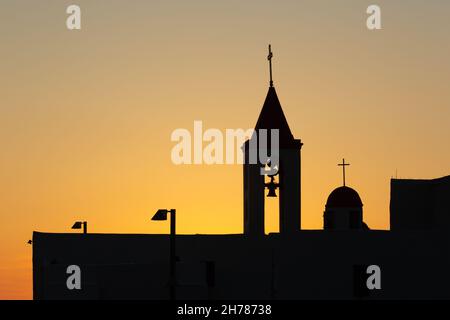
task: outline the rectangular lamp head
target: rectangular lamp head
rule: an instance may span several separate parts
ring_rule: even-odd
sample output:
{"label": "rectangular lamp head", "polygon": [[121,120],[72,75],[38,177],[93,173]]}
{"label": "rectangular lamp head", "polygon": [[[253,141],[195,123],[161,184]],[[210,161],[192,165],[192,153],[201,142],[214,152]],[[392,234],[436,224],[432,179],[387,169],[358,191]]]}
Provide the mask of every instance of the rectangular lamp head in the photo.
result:
{"label": "rectangular lamp head", "polygon": [[72,227],[72,229],[81,229],[82,227],[82,223],[81,221],[77,221],[77,223],[76,221]]}
{"label": "rectangular lamp head", "polygon": [[152,218],[152,219],[150,220],[159,221],[167,220],[167,216],[168,210],[166,209],[159,209]]}

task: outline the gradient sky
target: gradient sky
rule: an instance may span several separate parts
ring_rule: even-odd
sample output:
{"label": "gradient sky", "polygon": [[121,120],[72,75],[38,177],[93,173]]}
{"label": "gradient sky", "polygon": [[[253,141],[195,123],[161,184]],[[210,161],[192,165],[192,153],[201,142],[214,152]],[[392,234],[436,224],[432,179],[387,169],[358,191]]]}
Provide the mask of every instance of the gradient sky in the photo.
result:
{"label": "gradient sky", "polygon": [[[359,192],[364,204],[364,219],[372,229],[389,229],[389,178],[434,178],[450,174],[450,33],[450,1],[440,1],[262,1],[227,0],[153,1],[98,0],[94,1],[41,1],[2,0],[0,6],[0,242],[0,299],[32,298],[31,247],[26,243],[34,230],[48,232],[71,232],[70,227],[75,220],[89,220],[89,232],[142,233],[167,233],[168,224],[148,221],[155,209],[175,207],[178,213],[177,226],[179,233],[242,233],[242,167],[237,165],[176,166],[172,164],[170,133],[177,128],[192,129],[194,120],[202,120],[205,128],[252,128],[255,124],[268,88],[267,44],[272,43],[275,87],[294,136],[302,140],[302,228],[322,228],[322,215],[328,193],[341,184],[341,171],[336,165],[344,157],[351,163],[346,181]],[[382,31],[369,31],[365,24],[367,6],[375,2],[382,8]],[[82,8],[82,31],[66,30],[66,6],[75,3]],[[277,218],[271,202],[267,218],[266,232],[277,231]]]}

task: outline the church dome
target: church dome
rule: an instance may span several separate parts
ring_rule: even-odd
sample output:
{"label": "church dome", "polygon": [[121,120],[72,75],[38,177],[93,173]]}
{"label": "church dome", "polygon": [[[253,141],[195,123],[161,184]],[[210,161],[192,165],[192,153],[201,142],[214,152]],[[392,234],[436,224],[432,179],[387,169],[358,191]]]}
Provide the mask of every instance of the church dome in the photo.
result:
{"label": "church dome", "polygon": [[358,193],[353,189],[349,187],[345,186],[341,186],[332,191],[327,200],[326,208],[331,208],[348,207],[346,208],[362,207],[363,205],[360,197]]}

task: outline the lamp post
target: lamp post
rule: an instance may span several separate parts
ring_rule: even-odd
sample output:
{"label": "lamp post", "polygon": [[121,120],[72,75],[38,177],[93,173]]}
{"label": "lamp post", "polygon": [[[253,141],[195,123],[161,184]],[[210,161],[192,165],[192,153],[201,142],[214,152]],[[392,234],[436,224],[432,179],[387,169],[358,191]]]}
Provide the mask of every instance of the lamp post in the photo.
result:
{"label": "lamp post", "polygon": [[170,213],[170,259],[169,257],[170,265],[170,299],[173,300],[175,299],[176,274],[176,252],[175,248],[176,222],[176,210],[174,209],[166,210],[168,209],[159,209],[152,218],[151,220],[156,221],[163,221],[167,220],[167,213]]}
{"label": "lamp post", "polygon": [[83,229],[83,233],[86,234],[87,234],[87,221],[77,221],[77,223],[76,221],[72,227],[72,229]]}

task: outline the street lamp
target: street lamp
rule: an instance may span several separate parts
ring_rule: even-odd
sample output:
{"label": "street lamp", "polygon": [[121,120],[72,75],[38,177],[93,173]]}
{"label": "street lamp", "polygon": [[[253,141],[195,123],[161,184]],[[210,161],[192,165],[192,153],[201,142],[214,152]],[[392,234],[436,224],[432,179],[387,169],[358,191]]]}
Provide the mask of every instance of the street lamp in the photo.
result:
{"label": "street lamp", "polygon": [[87,232],[87,221],[77,221],[77,223],[76,221],[72,227],[72,229],[83,229],[83,233],[86,234]]}
{"label": "street lamp", "polygon": [[169,210],[165,209],[159,209],[154,215],[151,220],[156,221],[163,221],[167,220],[167,214],[170,213],[170,272],[170,299],[173,300],[175,299],[176,272],[175,240],[176,230],[176,210],[174,209]]}

